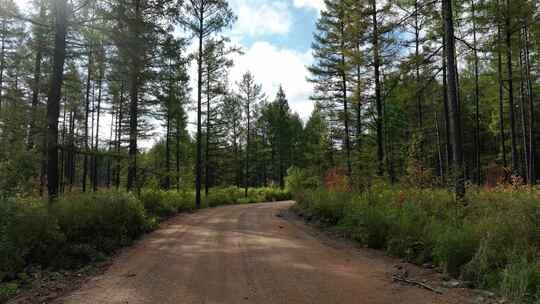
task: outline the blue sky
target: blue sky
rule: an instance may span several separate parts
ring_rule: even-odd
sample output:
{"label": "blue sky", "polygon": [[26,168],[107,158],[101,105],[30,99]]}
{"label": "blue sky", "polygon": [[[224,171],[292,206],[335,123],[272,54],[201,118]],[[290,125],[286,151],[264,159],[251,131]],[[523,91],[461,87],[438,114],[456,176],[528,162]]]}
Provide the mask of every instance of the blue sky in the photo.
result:
{"label": "blue sky", "polygon": [[306,81],[308,74],[306,67],[312,63],[311,48],[312,37],[319,11],[323,6],[323,0],[229,0],[230,4],[238,19],[232,29],[226,33],[232,40],[243,48],[245,54],[234,58],[235,63],[230,76],[232,83],[240,79],[241,75],[248,70],[254,74],[257,81],[261,83],[265,92],[269,98],[274,98],[279,85],[283,85],[292,109],[300,114],[303,119],[307,119],[313,108],[313,103],[308,99],[312,93],[312,85]]}

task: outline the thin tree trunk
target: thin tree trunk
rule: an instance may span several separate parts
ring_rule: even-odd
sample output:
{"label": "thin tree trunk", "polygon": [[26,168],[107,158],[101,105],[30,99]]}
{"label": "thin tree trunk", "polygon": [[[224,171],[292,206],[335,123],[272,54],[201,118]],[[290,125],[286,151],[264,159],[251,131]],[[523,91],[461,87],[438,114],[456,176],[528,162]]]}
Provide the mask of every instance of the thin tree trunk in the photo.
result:
{"label": "thin tree trunk", "polygon": [[98,189],[98,177],[99,155],[99,141],[100,123],[101,109],[102,93],[102,89],[103,71],[101,67],[98,82],[98,95],[96,113],[96,121],[95,142],[94,146],[93,167],[93,190],[95,193]]}
{"label": "thin tree trunk", "polygon": [[435,114],[435,125],[436,131],[437,147],[437,151],[439,167],[439,174],[441,178],[441,180],[445,180],[444,170],[444,166],[443,153],[441,147],[442,143],[441,142],[441,137],[439,123],[438,112],[436,109]]}
{"label": "thin tree trunk", "polygon": [[87,75],[86,86],[85,103],[85,107],[84,136],[84,142],[85,150],[83,167],[82,180],[82,192],[86,192],[86,188],[88,171],[88,156],[87,152],[89,152],[89,142],[88,138],[89,134],[89,128],[88,126],[90,97],[91,83],[91,77],[92,69],[91,71],[92,61],[92,50],[90,45],[90,50],[88,54],[88,60]]}
{"label": "thin tree trunk", "polygon": [[[522,141],[523,163],[521,169],[521,174],[528,184],[529,178],[529,155],[527,133],[527,119],[525,110],[526,106],[525,77],[524,67],[523,60],[523,49],[520,49],[519,59],[520,77],[520,105],[521,125]],[[520,35],[520,41],[522,41],[521,33]]]}
{"label": "thin tree trunk", "polygon": [[57,0],[54,2],[55,22],[55,36],[53,62],[53,71],[49,91],[47,105],[47,122],[48,126],[47,135],[47,176],[49,201],[52,202],[56,200],[58,196],[59,177],[58,174],[58,123],[60,111],[61,93],[63,81],[63,75],[66,52],[67,16],[67,0]]}
{"label": "thin tree trunk", "polygon": [[180,174],[180,144],[181,128],[180,124],[181,124],[179,115],[177,115],[176,120],[176,171],[176,184],[177,192],[180,192],[180,181],[181,183]]}
{"label": "thin tree trunk", "polygon": [[384,176],[384,149],[383,126],[383,105],[381,93],[380,76],[379,36],[378,21],[378,13],[376,0],[371,0],[373,31],[372,35],[373,51],[373,58],[375,85],[376,114],[377,151],[378,167],[378,176]]}
{"label": "thin tree trunk", "polygon": [[481,181],[481,171],[480,132],[480,111],[479,107],[480,101],[479,73],[479,59],[477,47],[477,36],[476,13],[476,7],[475,0],[471,0],[471,8],[473,31],[474,60],[475,82],[475,98],[474,96],[475,104],[475,140],[474,149],[475,155],[474,159],[475,165],[475,179],[477,184],[480,185]]}
{"label": "thin tree trunk", "polygon": [[[499,105],[499,124],[501,145],[501,149],[503,161],[503,165],[505,168],[508,167],[507,155],[506,146],[506,139],[504,121],[504,86],[503,73],[502,50],[502,32],[501,25],[499,22],[497,25],[497,43],[498,47],[497,54],[498,73]],[[497,1],[497,11],[499,11],[499,1]]]}
{"label": "thin tree trunk", "polygon": [[341,61],[342,69],[341,74],[342,96],[342,100],[344,108],[344,114],[345,136],[345,144],[347,163],[347,174],[350,178],[352,175],[351,150],[350,134],[349,123],[349,110],[347,90],[347,80],[346,61],[344,52],[345,48],[345,26],[343,22],[344,17],[342,15],[341,28]]}
{"label": "thin tree trunk", "polygon": [[198,57],[198,73],[197,112],[197,139],[196,166],[196,207],[198,210],[201,206],[201,193],[202,171],[202,102],[202,91],[203,81],[202,77],[203,71],[202,61],[203,51],[204,17],[204,8],[202,4],[199,13],[199,22],[198,37],[199,41],[198,50],[199,50]]}
{"label": "thin tree trunk", "polygon": [[[419,10],[418,0],[415,0],[415,7],[414,18],[415,26],[414,24],[415,30],[415,67],[416,95],[417,113],[418,127],[420,132],[423,132],[423,117],[421,85],[420,72],[420,41],[419,14],[418,10]],[[420,148],[422,152],[422,147],[420,147]]]}
{"label": "thin tree trunk", "polygon": [[450,123],[450,131],[452,146],[452,160],[453,173],[455,180],[455,191],[457,199],[461,199],[465,196],[463,157],[463,147],[461,123],[458,100],[455,52],[455,46],[454,25],[452,5],[452,0],[443,0],[443,14],[445,29],[445,33],[447,48],[446,56],[448,65],[447,74],[449,109]]}
{"label": "thin tree trunk", "polygon": [[246,155],[245,174],[244,178],[245,196],[247,199],[248,195],[248,191],[249,183],[248,185],[249,177],[249,168],[250,170],[249,163],[250,141],[251,123],[250,100],[251,96],[248,96],[247,101],[247,134],[246,151]]}
{"label": "thin tree trunk", "polygon": [[208,197],[211,180],[209,173],[210,173],[210,133],[211,105],[210,106],[211,100],[211,95],[210,76],[211,70],[210,72],[209,62],[207,62],[207,70],[206,89],[207,93],[206,112],[206,132],[205,163],[205,197]]}
{"label": "thin tree trunk", "polygon": [[535,152],[535,123],[534,100],[533,86],[531,72],[531,67],[529,51],[529,33],[528,26],[529,25],[525,24],[524,33],[524,43],[525,57],[526,71],[527,83],[529,99],[529,121],[530,119],[529,128],[529,162],[530,162],[529,166],[530,170],[529,175],[529,185],[534,186],[536,183]]}
{"label": "thin tree trunk", "polygon": [[[42,52],[43,44],[40,37],[36,41],[37,45],[35,50],[36,54],[34,65],[34,77],[32,87],[32,98],[30,120],[30,129],[28,139],[28,150],[34,149],[36,133],[38,133],[37,129],[36,124],[38,120],[38,114],[39,98],[41,78],[41,66],[43,54]],[[42,1],[40,8],[40,20],[44,19],[45,11],[45,7]],[[1,79],[0,81],[0,89],[1,87]]]}
{"label": "thin tree trunk", "polygon": [[0,97],[0,113],[2,112],[3,96],[3,80],[5,67],[6,39],[5,35],[7,35],[6,22],[5,20],[2,24],[2,36],[0,44]]}
{"label": "thin tree trunk", "polygon": [[[141,62],[140,54],[136,50],[132,50],[131,55],[132,67],[130,85],[130,96],[129,113],[130,117],[129,130],[129,152],[128,150],[129,157],[127,186],[127,190],[130,191],[136,186],[138,187],[137,182],[137,165],[138,143],[138,114],[139,109],[138,105],[139,89],[140,84]],[[135,39],[141,39],[140,34],[140,28],[142,24],[141,0],[136,0],[135,5],[135,21],[133,26],[132,33]]]}
{"label": "thin tree trunk", "polygon": [[447,50],[446,39],[443,34],[443,60],[442,64],[443,70],[443,101],[444,117],[445,127],[446,149],[446,165],[447,171],[450,171],[452,155],[452,149],[450,131],[450,119],[449,108],[448,95],[447,72]]}
{"label": "thin tree trunk", "polygon": [[508,78],[509,110],[510,129],[511,141],[511,152],[512,170],[513,174],[517,174],[517,171],[519,167],[519,161],[518,157],[517,144],[516,128],[515,117],[514,91],[513,84],[513,74],[512,41],[512,35],[510,9],[510,1],[506,0],[506,15],[505,19],[506,27],[505,29],[506,33],[506,45],[507,67]]}
{"label": "thin tree trunk", "polygon": [[117,191],[120,187],[121,177],[121,159],[119,156],[121,148],[122,136],[123,111],[124,107],[124,81],[122,80],[120,92],[120,103],[118,108],[119,110],[119,114],[117,125],[117,132],[116,151],[117,155],[116,160],[116,179],[115,177],[116,186]]}

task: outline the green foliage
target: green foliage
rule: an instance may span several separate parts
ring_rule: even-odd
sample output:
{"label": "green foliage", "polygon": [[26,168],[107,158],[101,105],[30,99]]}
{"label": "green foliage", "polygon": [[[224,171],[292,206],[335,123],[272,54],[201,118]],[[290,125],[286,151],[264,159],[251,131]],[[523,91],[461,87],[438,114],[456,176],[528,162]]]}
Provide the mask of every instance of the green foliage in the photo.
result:
{"label": "green foliage", "polygon": [[0,303],[2,303],[17,295],[19,286],[17,283],[0,283]]}
{"label": "green foliage", "polygon": [[175,205],[182,202],[174,199],[171,194],[167,195],[166,191],[156,190],[145,190],[140,194],[139,198],[142,202],[146,211],[147,211],[149,215],[158,217],[159,218],[167,218],[177,214],[179,207]]}
{"label": "green foliage", "polygon": [[71,196],[67,196],[55,204],[53,212],[57,218],[60,228],[64,232],[68,244],[77,246],[77,250],[81,249],[80,245],[88,246],[100,252],[109,253],[120,247],[128,244],[137,237],[151,228],[143,204],[132,195],[124,192],[101,192]]}
{"label": "green foliage", "polygon": [[370,190],[359,193],[330,192],[322,189],[314,189],[294,192],[297,202],[296,209],[308,218],[318,220],[347,236],[369,247],[385,249],[391,254],[419,263],[432,262],[447,273],[471,281],[480,287],[496,290],[517,302],[536,300],[540,293],[540,267],[538,262],[540,243],[540,190],[507,189],[471,191],[466,198],[470,205],[466,207],[456,204],[452,194],[446,190],[400,188],[376,183]]}
{"label": "green foliage", "polygon": [[19,271],[26,265],[31,262],[47,264],[47,262],[53,259],[65,240],[63,233],[61,232],[56,220],[48,211],[46,207],[40,201],[22,200],[0,200],[0,273],[14,273]]}

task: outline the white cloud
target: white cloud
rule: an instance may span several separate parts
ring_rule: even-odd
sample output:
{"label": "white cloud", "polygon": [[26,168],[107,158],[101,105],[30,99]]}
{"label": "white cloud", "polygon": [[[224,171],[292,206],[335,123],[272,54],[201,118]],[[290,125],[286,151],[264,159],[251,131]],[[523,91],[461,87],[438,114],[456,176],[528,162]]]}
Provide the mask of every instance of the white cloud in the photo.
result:
{"label": "white cloud", "polygon": [[235,35],[242,35],[259,36],[271,34],[284,34],[288,33],[292,23],[288,3],[281,1],[251,0],[231,0],[231,5],[238,18],[231,32]]}
{"label": "white cloud", "polygon": [[231,71],[231,82],[234,83],[240,80],[243,73],[249,71],[253,73],[257,82],[262,84],[264,91],[270,100],[274,98],[277,92],[279,85],[282,85],[289,100],[289,103],[293,111],[298,112],[303,119],[307,119],[313,109],[313,103],[308,99],[313,90],[312,85],[306,79],[308,75],[308,71],[306,67],[312,63],[312,59],[311,50],[305,53],[299,52],[289,49],[281,49],[265,41],[260,41],[255,43],[249,48],[245,50],[245,54],[234,59],[235,65]]}
{"label": "white cloud", "polygon": [[324,0],[293,0],[294,6],[300,8],[310,8],[319,11],[324,9]]}

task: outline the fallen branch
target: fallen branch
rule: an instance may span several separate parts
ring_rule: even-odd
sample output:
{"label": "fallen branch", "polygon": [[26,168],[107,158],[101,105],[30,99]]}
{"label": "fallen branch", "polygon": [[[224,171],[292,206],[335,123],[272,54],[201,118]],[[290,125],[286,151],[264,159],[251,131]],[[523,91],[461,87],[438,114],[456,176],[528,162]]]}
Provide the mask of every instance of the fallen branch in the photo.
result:
{"label": "fallen branch", "polygon": [[439,294],[443,294],[443,292],[429,285],[418,281],[412,280],[407,279],[402,276],[395,274],[392,277],[393,280],[405,283],[419,287],[436,293]]}

